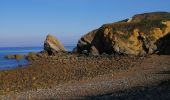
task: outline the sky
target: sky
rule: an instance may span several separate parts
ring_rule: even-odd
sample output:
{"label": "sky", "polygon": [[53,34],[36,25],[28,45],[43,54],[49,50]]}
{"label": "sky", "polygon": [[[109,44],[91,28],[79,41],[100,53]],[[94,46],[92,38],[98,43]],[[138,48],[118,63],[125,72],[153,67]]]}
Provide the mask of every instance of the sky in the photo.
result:
{"label": "sky", "polygon": [[75,45],[81,36],[85,34],[94,29],[99,28],[102,24],[115,22],[121,20],[125,19],[137,14],[148,12],[163,11],[170,12],[170,0],[113,0],[0,0],[0,47],[23,47],[38,46],[42,46],[47,34],[51,34],[57,37],[57,39],[61,41],[65,46],[70,45]]}

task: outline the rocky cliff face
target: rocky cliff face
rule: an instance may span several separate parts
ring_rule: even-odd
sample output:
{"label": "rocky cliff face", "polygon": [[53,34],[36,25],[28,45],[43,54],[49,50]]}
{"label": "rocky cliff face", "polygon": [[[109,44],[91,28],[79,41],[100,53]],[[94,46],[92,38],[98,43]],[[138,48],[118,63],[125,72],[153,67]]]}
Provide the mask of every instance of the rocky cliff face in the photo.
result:
{"label": "rocky cliff face", "polygon": [[115,53],[119,54],[123,54],[139,56],[143,56],[157,52],[162,51],[162,48],[165,48],[165,40],[167,44],[168,42],[166,41],[170,40],[167,36],[169,35],[170,31],[170,13],[162,12],[156,12],[152,13],[148,13],[136,15],[131,18],[121,21],[115,23],[107,24],[104,25],[98,29],[92,31],[81,37],[81,38],[78,42],[77,46],[74,50],[78,52],[79,53],[83,53],[87,54],[98,55],[104,53],[111,54]]}
{"label": "rocky cliff face", "polygon": [[58,53],[62,52],[66,52],[66,50],[62,44],[53,36],[51,35],[47,35],[46,39],[44,43],[44,51],[48,53],[50,55],[56,55]]}

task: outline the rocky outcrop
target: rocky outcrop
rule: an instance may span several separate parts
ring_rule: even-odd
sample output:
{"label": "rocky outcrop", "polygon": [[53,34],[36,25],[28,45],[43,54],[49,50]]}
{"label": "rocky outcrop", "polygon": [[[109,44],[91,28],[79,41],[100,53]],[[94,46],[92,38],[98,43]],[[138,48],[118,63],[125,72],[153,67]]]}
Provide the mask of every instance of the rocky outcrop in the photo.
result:
{"label": "rocky outcrop", "polygon": [[4,56],[4,58],[9,59],[16,59],[18,61],[24,58],[24,55],[16,54],[11,55],[13,54]]}
{"label": "rocky outcrop", "polygon": [[62,44],[53,36],[52,35],[48,35],[46,38],[45,42],[44,43],[44,51],[45,51],[50,55],[56,55],[58,53],[62,53],[66,52],[66,50]]}
{"label": "rocky outcrop", "polygon": [[48,57],[48,54],[44,51],[42,51],[37,53],[31,52],[29,52],[25,57],[28,61],[32,61],[36,60],[40,58],[44,58]]}
{"label": "rocky outcrop", "polygon": [[92,31],[81,37],[81,38],[78,42],[77,47],[73,50],[76,50],[74,52],[82,53],[85,54],[90,55],[88,54],[97,55],[104,53],[111,54],[123,54],[139,56],[143,56],[157,52],[162,51],[162,47],[163,48],[168,45],[165,44],[165,39],[164,39],[166,36],[166,41],[170,41],[169,37],[167,37],[170,32],[170,13],[162,12],[155,12],[153,13],[148,13],[136,15],[134,17],[121,21],[109,24],[104,25],[98,29]]}

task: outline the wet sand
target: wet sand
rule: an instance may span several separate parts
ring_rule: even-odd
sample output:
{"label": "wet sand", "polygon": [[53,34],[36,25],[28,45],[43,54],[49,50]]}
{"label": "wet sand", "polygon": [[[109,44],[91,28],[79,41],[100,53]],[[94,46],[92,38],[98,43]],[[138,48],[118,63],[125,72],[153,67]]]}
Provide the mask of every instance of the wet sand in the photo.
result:
{"label": "wet sand", "polygon": [[[1,77],[0,83],[3,83],[0,87],[1,92],[1,98],[11,99],[12,98],[21,99],[25,98],[36,99],[57,99],[61,98],[66,99],[106,99],[110,98],[121,99],[125,98],[134,99],[133,97],[140,99],[141,98],[146,99],[152,96],[156,92],[153,88],[161,86],[159,90],[162,89],[166,90],[165,94],[168,94],[169,87],[169,83],[162,86],[158,85],[162,82],[169,82],[170,77],[170,73],[168,73],[170,70],[170,55],[154,55],[147,57],[140,57],[114,56],[109,56],[89,57],[73,55],[61,55],[57,57],[53,57],[41,58],[34,61],[30,62],[30,65],[26,68],[21,68],[9,71],[0,72],[0,79]],[[145,95],[148,88],[150,91],[150,95]],[[163,99],[169,98],[169,94],[165,97],[159,97]],[[134,97],[132,94],[137,94]],[[126,94],[127,93],[132,95],[131,96]]]}

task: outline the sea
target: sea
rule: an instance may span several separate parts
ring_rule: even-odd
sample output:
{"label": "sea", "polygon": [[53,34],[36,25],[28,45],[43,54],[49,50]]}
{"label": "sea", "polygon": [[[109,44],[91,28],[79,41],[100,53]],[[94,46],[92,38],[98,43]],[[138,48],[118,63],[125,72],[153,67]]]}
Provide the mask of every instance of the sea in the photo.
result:
{"label": "sea", "polygon": [[[8,70],[16,68],[19,66],[26,66],[28,64],[28,60],[24,59],[22,59],[19,61],[18,61],[14,59],[6,59],[4,56],[11,54],[20,54],[25,55],[29,53],[30,52],[39,52],[43,50],[43,47],[0,47],[0,70]],[[65,47],[68,51],[72,51],[72,49],[76,46],[65,46]]]}

